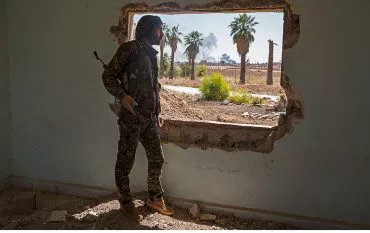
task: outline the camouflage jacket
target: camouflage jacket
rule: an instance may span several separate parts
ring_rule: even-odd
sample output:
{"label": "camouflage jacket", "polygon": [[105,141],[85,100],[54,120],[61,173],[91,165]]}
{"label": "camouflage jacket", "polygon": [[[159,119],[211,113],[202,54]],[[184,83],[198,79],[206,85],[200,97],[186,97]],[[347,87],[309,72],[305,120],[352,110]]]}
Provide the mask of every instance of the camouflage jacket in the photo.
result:
{"label": "camouflage jacket", "polygon": [[142,42],[136,41],[131,41],[123,44],[119,47],[116,53],[113,57],[102,75],[103,82],[105,87],[108,92],[119,100],[126,95],[131,96],[138,104],[135,110],[138,112],[146,114],[149,113],[155,113],[157,116],[160,112],[159,87],[158,78],[157,51],[150,46]]}

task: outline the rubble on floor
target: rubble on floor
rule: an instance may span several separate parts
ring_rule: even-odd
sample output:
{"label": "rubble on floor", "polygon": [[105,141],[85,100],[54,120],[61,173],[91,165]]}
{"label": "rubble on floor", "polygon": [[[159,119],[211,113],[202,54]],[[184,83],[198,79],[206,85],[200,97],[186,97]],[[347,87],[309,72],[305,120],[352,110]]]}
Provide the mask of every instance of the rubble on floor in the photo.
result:
{"label": "rubble on floor", "polygon": [[[145,202],[145,194],[140,194],[135,196],[135,205],[144,218],[140,223],[133,222],[125,218],[123,214],[119,211],[119,204],[115,196],[96,199],[62,195],[39,191],[35,192],[28,190],[18,189],[13,188],[3,191],[0,195],[0,229],[7,230],[25,229],[29,230],[56,229],[100,229],[104,230],[111,229],[141,229],[196,230],[248,229],[295,229],[286,225],[278,223],[255,220],[245,220],[236,218],[232,216],[224,216],[213,213],[202,213],[198,204],[195,208],[195,212],[191,213],[189,208],[186,209],[174,207],[176,213],[172,216],[165,216],[157,213],[146,207]],[[23,195],[28,196],[32,196],[36,193],[37,208],[31,213],[23,214],[8,211],[17,207],[15,200]],[[194,215],[200,217],[194,218]]]}
{"label": "rubble on floor", "polygon": [[67,211],[52,211],[50,215],[46,221],[47,223],[54,222],[65,222],[66,220]]}
{"label": "rubble on floor", "polygon": [[217,219],[217,216],[212,214],[200,214],[199,219],[199,220],[204,221],[213,221]]}
{"label": "rubble on floor", "polygon": [[200,207],[198,203],[196,203],[192,205],[189,209],[190,214],[195,218],[198,218],[200,214]]}

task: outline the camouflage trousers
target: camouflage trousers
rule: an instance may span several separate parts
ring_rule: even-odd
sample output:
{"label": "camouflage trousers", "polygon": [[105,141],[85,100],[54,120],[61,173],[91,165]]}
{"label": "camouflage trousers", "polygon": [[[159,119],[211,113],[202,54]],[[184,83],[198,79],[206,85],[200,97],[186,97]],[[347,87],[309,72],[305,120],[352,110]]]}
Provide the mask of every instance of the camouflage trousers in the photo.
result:
{"label": "camouflage trousers", "polygon": [[149,196],[152,198],[160,198],[164,192],[160,181],[164,159],[160,138],[159,130],[155,113],[150,116],[145,116],[139,113],[133,114],[122,108],[118,121],[120,136],[118,143],[118,151],[115,169],[115,180],[120,202],[124,203],[131,200],[130,189],[129,175],[134,163],[136,150],[139,140],[145,149],[145,150],[148,161],[148,175],[147,179]]}

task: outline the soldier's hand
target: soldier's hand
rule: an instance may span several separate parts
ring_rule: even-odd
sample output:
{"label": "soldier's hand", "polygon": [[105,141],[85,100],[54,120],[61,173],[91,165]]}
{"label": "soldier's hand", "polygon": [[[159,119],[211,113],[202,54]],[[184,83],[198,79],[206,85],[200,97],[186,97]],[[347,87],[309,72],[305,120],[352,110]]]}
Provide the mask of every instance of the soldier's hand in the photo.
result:
{"label": "soldier's hand", "polygon": [[158,114],[157,119],[157,123],[159,127],[162,127],[163,123],[163,120]]}
{"label": "soldier's hand", "polygon": [[129,111],[134,114],[135,114],[133,110],[133,106],[137,106],[138,105],[132,97],[128,95],[124,96],[121,100],[121,105],[127,109]]}

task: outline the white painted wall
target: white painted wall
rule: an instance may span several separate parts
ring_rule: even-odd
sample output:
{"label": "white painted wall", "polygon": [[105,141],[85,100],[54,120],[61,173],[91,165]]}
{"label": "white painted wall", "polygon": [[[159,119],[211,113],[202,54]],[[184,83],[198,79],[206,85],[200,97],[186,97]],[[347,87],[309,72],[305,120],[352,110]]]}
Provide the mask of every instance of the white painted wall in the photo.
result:
{"label": "white painted wall", "polygon": [[10,87],[9,83],[8,62],[8,21],[6,13],[6,0],[0,0],[0,107],[1,105],[0,114],[0,191],[4,184],[5,180],[11,173],[11,123],[10,100]]}
{"label": "white painted wall", "polygon": [[[279,141],[272,155],[263,155],[255,153],[228,153],[217,150],[202,151],[197,149],[183,150],[171,145],[165,145],[166,164],[164,174],[164,184],[168,195],[196,200],[298,214],[366,224],[370,217],[370,192],[369,179],[370,155],[368,147],[370,113],[367,101],[370,97],[367,88],[370,84],[368,71],[370,47],[366,13],[370,6],[370,2],[366,0],[345,1],[341,0],[291,0],[297,12],[301,14],[301,37],[298,45],[287,52],[284,60],[287,75],[291,76],[293,85],[300,90],[305,102],[306,120],[295,128],[294,133]],[[115,118],[109,110],[107,103],[111,98],[104,89],[100,77],[102,69],[91,54],[96,49],[105,60],[109,59],[117,47],[110,39],[108,31],[109,25],[117,23],[119,8],[125,3],[118,0],[101,1],[97,0],[64,1],[34,0],[8,0],[9,30],[9,48],[13,119],[13,173],[18,176],[110,188],[114,188],[113,172],[118,132]],[[143,190],[146,186],[147,165],[143,149],[139,148],[132,176],[132,190]]]}

